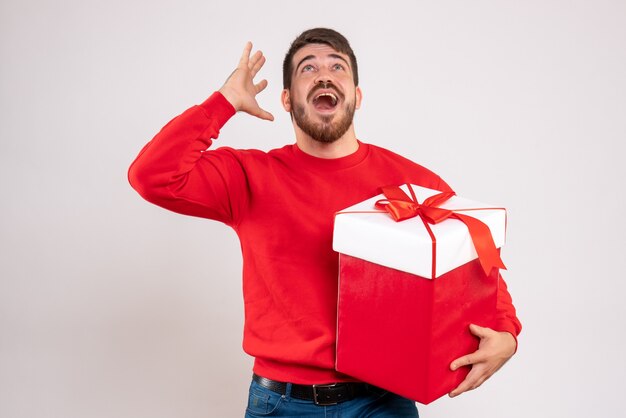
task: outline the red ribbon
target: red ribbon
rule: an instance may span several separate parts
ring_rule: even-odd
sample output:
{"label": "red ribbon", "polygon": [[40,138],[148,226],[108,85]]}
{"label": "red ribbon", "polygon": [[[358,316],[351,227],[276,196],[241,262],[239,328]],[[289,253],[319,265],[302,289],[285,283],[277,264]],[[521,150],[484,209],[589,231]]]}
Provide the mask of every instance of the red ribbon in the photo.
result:
{"label": "red ribbon", "polygon": [[433,278],[435,272],[436,240],[429,224],[437,224],[449,218],[460,220],[467,226],[481,265],[486,275],[489,275],[493,268],[506,269],[493,240],[489,227],[481,221],[475,218],[438,207],[450,198],[456,194],[452,192],[442,192],[428,198],[420,204],[411,185],[407,184],[411,197],[406,194],[403,190],[396,186],[381,187],[381,190],[387,199],[376,201],[376,208],[387,211],[397,223],[398,222],[415,217],[421,218],[433,242]]}

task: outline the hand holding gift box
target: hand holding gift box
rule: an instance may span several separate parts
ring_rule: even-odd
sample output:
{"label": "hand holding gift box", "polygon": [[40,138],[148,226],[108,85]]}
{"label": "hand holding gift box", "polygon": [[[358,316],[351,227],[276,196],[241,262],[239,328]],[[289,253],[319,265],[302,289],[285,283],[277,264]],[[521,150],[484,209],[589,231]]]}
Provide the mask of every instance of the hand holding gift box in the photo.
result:
{"label": "hand holding gift box", "polygon": [[479,341],[469,333],[468,325],[474,323],[489,327],[494,325],[499,268],[504,268],[497,250],[504,243],[506,218],[505,210],[418,186],[406,185],[401,188],[384,188],[385,193],[339,212],[336,217],[333,248],[340,253],[340,276],[337,341],[337,370],[420,402],[429,403],[457,387],[470,371],[465,367],[450,371],[450,362],[477,349]]}

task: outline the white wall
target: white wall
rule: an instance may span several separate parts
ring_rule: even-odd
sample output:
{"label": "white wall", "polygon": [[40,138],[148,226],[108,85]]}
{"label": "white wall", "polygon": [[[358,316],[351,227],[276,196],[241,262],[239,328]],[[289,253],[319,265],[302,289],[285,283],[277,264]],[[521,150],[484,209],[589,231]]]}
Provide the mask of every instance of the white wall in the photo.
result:
{"label": "white wall", "polygon": [[280,109],[281,61],[290,41],[303,29],[325,25],[342,31],[351,41],[359,59],[364,102],[356,121],[359,138],[398,151],[440,173],[460,194],[509,207],[508,243],[504,253],[508,282],[524,326],[518,354],[482,388],[455,399],[444,398],[420,410],[423,417],[618,417],[625,371],[624,342],[626,245],[623,146],[626,136],[626,3],[619,1],[408,1],[312,3],[305,2],[164,0],[86,1],[5,0],[0,5],[0,412],[2,418],[106,418],[242,417],[252,361],[241,351],[242,317],[239,246],[233,232],[221,224],[172,214],[142,201],[126,182],[126,169],[139,150],[168,120],[216,90],[236,64],[245,41],[252,40],[269,58],[262,74],[271,84],[259,101],[278,117],[273,124],[239,114],[222,131],[220,144],[267,149],[294,141],[288,115]]}

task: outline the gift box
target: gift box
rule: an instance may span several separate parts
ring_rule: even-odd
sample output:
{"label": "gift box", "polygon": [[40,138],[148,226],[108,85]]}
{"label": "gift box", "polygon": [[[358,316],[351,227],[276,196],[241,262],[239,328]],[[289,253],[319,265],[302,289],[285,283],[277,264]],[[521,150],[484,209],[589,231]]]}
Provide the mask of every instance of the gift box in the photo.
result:
{"label": "gift box", "polygon": [[494,327],[499,269],[504,267],[499,257],[499,250],[505,239],[506,214],[504,209],[413,185],[383,189],[384,193],[339,212],[335,218],[333,247],[340,255],[336,369],[340,372],[422,403],[427,404],[448,393],[462,382],[469,371],[467,366],[451,372],[449,365],[455,359],[478,349],[478,339],[469,332],[469,323],[490,327]]}

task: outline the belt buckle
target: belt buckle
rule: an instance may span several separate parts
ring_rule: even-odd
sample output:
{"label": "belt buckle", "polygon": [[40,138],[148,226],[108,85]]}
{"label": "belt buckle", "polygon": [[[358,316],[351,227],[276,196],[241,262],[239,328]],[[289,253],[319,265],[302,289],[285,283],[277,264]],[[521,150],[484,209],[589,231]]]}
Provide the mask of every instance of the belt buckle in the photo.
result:
{"label": "belt buckle", "polygon": [[318,389],[327,389],[332,388],[337,386],[337,383],[334,383],[330,384],[316,384],[312,385],[313,393],[313,400],[316,405],[321,406],[330,406],[338,404],[339,402],[335,400],[336,401],[328,401],[320,400],[319,397]]}

